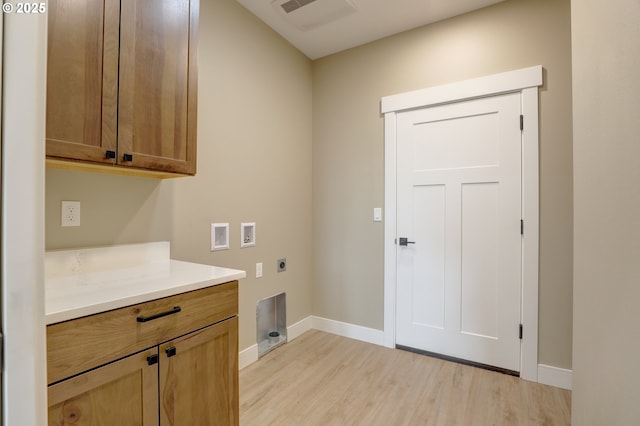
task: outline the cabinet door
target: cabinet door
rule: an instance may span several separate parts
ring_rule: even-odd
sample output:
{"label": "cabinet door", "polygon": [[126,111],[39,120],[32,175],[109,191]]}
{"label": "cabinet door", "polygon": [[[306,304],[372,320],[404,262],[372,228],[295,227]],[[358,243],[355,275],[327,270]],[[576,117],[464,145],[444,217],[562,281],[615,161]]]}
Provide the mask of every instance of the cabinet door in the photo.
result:
{"label": "cabinet door", "polygon": [[[72,424],[78,426],[109,425],[158,426],[158,367],[157,358],[158,352],[156,348],[134,355],[53,385],[48,387],[48,425],[53,426]],[[149,365],[148,357],[156,355],[156,364]]]}
{"label": "cabinet door", "polygon": [[116,151],[117,121],[117,91],[119,20],[119,0],[49,0],[48,5],[47,107],[46,130],[46,156],[112,163],[116,160],[107,158],[106,151]]}
{"label": "cabinet door", "polygon": [[167,343],[160,346],[160,421],[161,426],[190,425],[239,425],[238,373],[238,318],[234,317]]}
{"label": "cabinet door", "polygon": [[197,50],[196,48],[199,0],[121,0],[121,22],[119,92],[118,162],[124,165],[171,172],[194,174],[196,166]]}

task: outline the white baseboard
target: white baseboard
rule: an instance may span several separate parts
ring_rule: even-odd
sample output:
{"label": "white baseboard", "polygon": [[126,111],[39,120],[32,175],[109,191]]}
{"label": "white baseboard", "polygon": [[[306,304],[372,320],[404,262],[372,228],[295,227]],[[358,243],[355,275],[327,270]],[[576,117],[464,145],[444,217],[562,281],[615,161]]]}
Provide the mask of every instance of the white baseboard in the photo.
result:
{"label": "white baseboard", "polygon": [[[377,345],[384,346],[384,332],[379,330],[369,328],[315,316],[310,316],[286,328],[287,330],[287,341],[292,341],[309,330],[314,329],[345,337],[350,338]],[[553,386],[569,390],[572,390],[572,370],[564,369],[542,364],[538,364],[538,382],[542,384]],[[239,352],[239,369],[245,368],[258,360],[258,345],[255,344]]]}
{"label": "white baseboard", "polygon": [[313,329],[315,329],[344,337],[350,338],[382,346],[384,346],[384,333],[383,331],[346,323],[314,316],[312,319]]}
{"label": "white baseboard", "polygon": [[314,317],[310,316],[288,327],[287,328],[287,341],[291,341],[313,328],[313,318]]}
{"label": "white baseboard", "polygon": [[240,370],[252,364],[258,360],[259,356],[258,350],[258,346],[259,345],[255,344],[239,352],[238,366]]}
{"label": "white baseboard", "polygon": [[572,370],[570,370],[539,364],[538,367],[538,382],[542,384],[553,386],[569,390],[572,390]]}
{"label": "white baseboard", "polygon": [[[292,341],[309,330],[314,329],[374,344],[383,346],[384,342],[384,334],[382,331],[314,316],[310,316],[288,327],[287,328],[287,341]],[[239,352],[239,368],[240,370],[252,364],[257,361],[259,357],[258,350],[258,345],[255,344]]]}

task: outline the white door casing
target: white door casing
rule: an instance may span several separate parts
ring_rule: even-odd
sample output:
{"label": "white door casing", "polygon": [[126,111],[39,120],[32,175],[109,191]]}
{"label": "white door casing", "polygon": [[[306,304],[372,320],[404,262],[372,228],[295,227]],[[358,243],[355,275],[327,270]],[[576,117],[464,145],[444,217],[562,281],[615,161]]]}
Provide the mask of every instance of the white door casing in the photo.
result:
{"label": "white door casing", "polygon": [[524,128],[522,132],[522,218],[524,222],[524,234],[522,238],[522,255],[521,323],[525,326],[520,346],[520,378],[537,382],[538,320],[538,242],[539,235],[538,132],[538,87],[542,85],[542,65],[522,69],[385,97],[380,104],[385,122],[385,229],[384,257],[385,261],[384,288],[384,338],[386,347],[396,347],[396,295],[397,253],[396,238],[402,236],[397,234],[397,122],[399,113],[414,109],[509,93],[521,93],[521,110],[524,117]]}
{"label": "white door casing", "polygon": [[3,425],[40,426],[47,422],[46,339],[44,300],[44,210],[45,175],[44,158],[46,88],[47,14],[34,14],[27,16],[14,13],[4,15],[3,27],[2,116],[2,186],[2,323],[4,338],[3,388],[11,390],[3,394]]}
{"label": "white door casing", "polygon": [[413,244],[397,247],[396,344],[471,361],[516,372],[520,371],[520,343],[519,339],[521,274],[521,132],[520,127],[521,95],[517,92],[498,96],[488,97],[405,111],[397,114],[397,236],[408,236]]}

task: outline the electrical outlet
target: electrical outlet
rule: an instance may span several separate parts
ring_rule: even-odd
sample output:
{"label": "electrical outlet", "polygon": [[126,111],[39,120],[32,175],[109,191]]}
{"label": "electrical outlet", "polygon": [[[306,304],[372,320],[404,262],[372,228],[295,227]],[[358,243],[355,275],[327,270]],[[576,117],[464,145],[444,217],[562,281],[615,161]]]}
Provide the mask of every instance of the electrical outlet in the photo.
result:
{"label": "electrical outlet", "polygon": [[263,263],[261,262],[257,263],[256,264],[256,278],[261,278],[263,275]]}
{"label": "electrical outlet", "polygon": [[286,258],[282,258],[277,261],[277,272],[282,272],[286,271]]}
{"label": "electrical outlet", "polygon": [[80,201],[61,201],[61,227],[67,227],[80,226]]}

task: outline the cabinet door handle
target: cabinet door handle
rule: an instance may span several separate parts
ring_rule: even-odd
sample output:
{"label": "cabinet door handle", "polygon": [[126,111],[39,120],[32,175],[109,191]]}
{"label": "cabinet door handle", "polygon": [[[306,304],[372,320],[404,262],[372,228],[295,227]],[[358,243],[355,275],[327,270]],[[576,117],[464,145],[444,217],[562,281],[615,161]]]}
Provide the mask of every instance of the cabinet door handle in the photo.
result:
{"label": "cabinet door handle", "polygon": [[176,355],[176,347],[172,346],[173,347],[166,348],[165,352],[166,352],[167,357],[172,357]]}
{"label": "cabinet door handle", "polygon": [[131,162],[133,159],[133,155],[131,154],[125,153],[123,156],[123,161],[127,162]]}
{"label": "cabinet door handle", "polygon": [[116,157],[116,152],[111,150],[107,150],[105,153],[105,158],[108,159],[115,159]]}
{"label": "cabinet door handle", "polygon": [[154,354],[147,357],[147,361],[149,366],[153,365],[158,363],[159,360],[159,356],[156,354]]}
{"label": "cabinet door handle", "polygon": [[181,307],[177,306],[175,307],[174,307],[170,310],[147,316],[138,316],[137,318],[137,322],[146,322],[177,313],[181,311]]}

